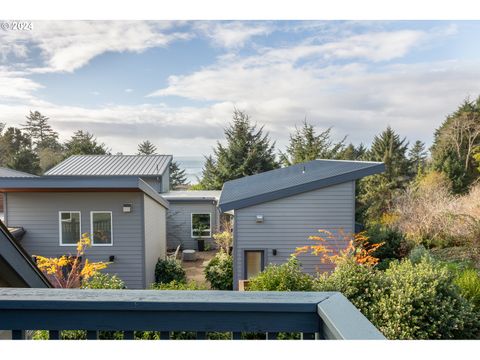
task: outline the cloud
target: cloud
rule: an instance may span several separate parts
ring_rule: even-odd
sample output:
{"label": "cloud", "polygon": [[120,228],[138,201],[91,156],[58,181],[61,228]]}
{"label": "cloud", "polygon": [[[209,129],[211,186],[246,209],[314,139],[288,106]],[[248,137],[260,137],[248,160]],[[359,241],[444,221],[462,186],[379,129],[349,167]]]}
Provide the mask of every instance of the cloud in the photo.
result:
{"label": "cloud", "polygon": [[0,67],[0,99],[7,101],[23,101],[30,102],[35,100],[34,92],[42,88],[42,85],[28,78],[24,72],[10,70],[4,67]]}
{"label": "cloud", "polygon": [[5,32],[0,33],[0,42],[7,45],[0,47],[0,51],[3,57],[13,54],[22,58],[26,57],[28,53],[27,49],[32,47],[39,49],[45,65],[31,69],[32,72],[42,73],[49,72],[71,72],[85,65],[93,58],[106,52],[141,52],[149,48],[167,45],[175,40],[191,38],[191,33],[171,31],[174,23],[168,21],[152,22],[126,21],[35,21],[31,31]]}
{"label": "cloud", "polygon": [[198,22],[194,24],[194,29],[201,32],[206,36],[211,39],[214,45],[217,46],[227,48],[241,48],[252,38],[256,36],[263,36],[267,35],[273,31],[273,27],[265,22],[260,23],[250,22],[219,22],[209,21],[207,22]]}

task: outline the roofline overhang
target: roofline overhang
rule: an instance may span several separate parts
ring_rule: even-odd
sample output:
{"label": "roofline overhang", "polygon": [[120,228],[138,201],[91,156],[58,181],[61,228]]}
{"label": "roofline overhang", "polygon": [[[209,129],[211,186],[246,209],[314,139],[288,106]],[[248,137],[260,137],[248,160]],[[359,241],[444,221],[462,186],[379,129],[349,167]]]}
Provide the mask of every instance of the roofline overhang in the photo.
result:
{"label": "roofline overhang", "polygon": [[315,190],[342,183],[359,179],[368,176],[380,173],[385,171],[385,165],[382,163],[378,163],[366,168],[353,171],[330,177],[325,179],[321,179],[314,181],[263,194],[256,195],[250,197],[229,202],[221,203],[221,197],[218,206],[221,212],[225,212],[243,208],[267,202],[302,193]]}

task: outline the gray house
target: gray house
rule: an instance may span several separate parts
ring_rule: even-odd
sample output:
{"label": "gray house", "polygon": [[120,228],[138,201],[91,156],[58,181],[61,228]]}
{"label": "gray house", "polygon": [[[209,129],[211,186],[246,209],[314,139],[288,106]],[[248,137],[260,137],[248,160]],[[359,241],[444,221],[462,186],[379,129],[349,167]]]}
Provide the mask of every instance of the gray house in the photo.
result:
{"label": "gray house", "polygon": [[[234,215],[234,287],[238,288],[238,280],[244,280],[261,272],[267,263],[280,264],[286,262],[297,247],[313,244],[309,236],[318,234],[319,229],[327,230],[338,236],[333,246],[339,249],[345,248],[347,242],[339,235],[340,231],[353,234],[355,226],[355,181],[363,177],[384,171],[384,164],[375,162],[340,161],[332,160],[315,160],[309,162],[275,170],[226,182],[223,187],[219,203],[220,210]],[[320,263],[318,257],[308,254],[304,254],[299,258],[306,272],[311,273],[327,271],[331,269],[330,265]]]}
{"label": "gray house", "polygon": [[40,177],[0,177],[0,191],[3,195],[3,203],[6,210],[4,215],[5,223],[11,228],[24,229],[22,244],[31,255],[56,256],[75,252],[75,244],[83,233],[90,234],[94,245],[88,249],[88,258],[94,261],[112,261],[107,271],[118,274],[126,283],[129,288],[145,288],[154,281],[154,270],[157,259],[166,257],[167,248],[175,249],[179,244],[185,249],[197,249],[197,238],[211,243],[213,234],[219,226],[219,214],[217,207],[220,191],[169,191],[169,166],[173,157],[169,155],[84,155],[70,157]]}

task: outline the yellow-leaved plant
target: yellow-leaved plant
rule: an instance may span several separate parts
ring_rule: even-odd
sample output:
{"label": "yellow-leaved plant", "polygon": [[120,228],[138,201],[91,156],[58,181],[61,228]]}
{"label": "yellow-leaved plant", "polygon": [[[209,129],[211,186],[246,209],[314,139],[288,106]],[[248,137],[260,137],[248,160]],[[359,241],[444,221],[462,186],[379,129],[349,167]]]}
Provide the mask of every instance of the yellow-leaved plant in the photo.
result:
{"label": "yellow-leaved plant", "polygon": [[[341,258],[352,256],[358,264],[369,266],[375,266],[380,260],[372,254],[385,243],[379,243],[373,244],[368,241],[369,239],[365,232],[361,232],[353,234],[346,234],[341,228],[336,235],[329,231],[321,229],[317,231],[322,235],[312,236],[308,238],[316,243],[313,245],[309,245],[296,248],[294,255],[296,256],[303,253],[310,253],[316,256],[320,256],[321,263],[338,263]],[[343,249],[337,250],[334,245],[338,244],[339,241],[346,243],[348,245]]]}
{"label": "yellow-leaved plant", "polygon": [[38,267],[47,277],[54,286],[58,288],[79,288],[82,284],[101,270],[106,268],[109,263],[101,262],[91,262],[87,259],[83,260],[86,248],[91,246],[91,241],[88,234],[82,234],[81,239],[77,242],[76,255],[64,255],[58,258],[51,258],[35,255]]}

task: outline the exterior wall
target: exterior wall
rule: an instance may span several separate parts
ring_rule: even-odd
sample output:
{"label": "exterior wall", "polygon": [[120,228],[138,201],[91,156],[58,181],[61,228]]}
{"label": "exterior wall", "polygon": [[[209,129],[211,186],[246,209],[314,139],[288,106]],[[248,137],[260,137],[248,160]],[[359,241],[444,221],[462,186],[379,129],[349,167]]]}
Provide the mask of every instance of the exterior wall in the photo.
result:
{"label": "exterior wall", "polygon": [[144,194],[144,208],[145,230],[145,275],[146,285],[148,286],[156,280],[154,275],[156,263],[159,258],[164,259],[166,256],[166,209],[148,196]]}
{"label": "exterior wall", "polygon": [[[234,251],[234,287],[238,289],[238,280],[244,279],[244,250],[265,250],[265,264],[280,264],[286,262],[297,247],[314,244],[312,240],[307,240],[309,236],[318,234],[319,229],[328,230],[334,232],[342,230],[346,233],[354,232],[355,212],[355,183],[352,181],[256,205],[241,209],[235,210]],[[303,254],[298,257],[304,270],[309,273],[323,272],[331,270],[331,265],[321,264],[318,257],[308,254]],[[346,247],[346,241],[339,239],[332,245],[337,248],[342,248]],[[263,215],[264,223],[256,223],[256,215]],[[272,249],[277,249],[277,256],[273,255]]]}
{"label": "exterior wall", "polygon": [[[212,236],[219,224],[219,213],[216,206],[216,202],[212,201],[200,201],[190,202],[169,200],[170,204],[170,207],[167,214],[167,245],[168,249],[174,249],[181,244],[183,249],[197,249],[197,243],[196,239],[191,237],[191,213],[211,213],[212,229]],[[205,244],[209,243],[213,245],[213,238],[205,238]]]}
{"label": "exterior wall", "polygon": [[149,185],[155,190],[160,193],[161,191],[162,193],[162,177],[142,177],[141,179],[147,183]]}
{"label": "exterior wall", "polygon": [[[142,216],[143,212],[143,193],[139,192],[40,192],[18,193],[7,193],[8,206],[5,218],[8,225],[12,227],[23,226],[26,232],[21,242],[23,246],[30,254],[55,257],[76,252],[75,246],[59,246],[59,211],[81,211],[81,233],[90,233],[90,211],[112,211],[113,246],[93,246],[87,249],[86,257],[92,261],[108,261],[111,255],[115,255],[115,261],[104,271],[117,274],[126,284],[128,288],[145,288],[144,274],[143,233],[144,229]],[[122,213],[122,207],[123,203],[132,203],[132,213]]]}
{"label": "exterior wall", "polygon": [[165,170],[165,171],[162,176],[162,179],[161,192],[168,192],[170,189],[170,169],[168,166]]}

